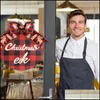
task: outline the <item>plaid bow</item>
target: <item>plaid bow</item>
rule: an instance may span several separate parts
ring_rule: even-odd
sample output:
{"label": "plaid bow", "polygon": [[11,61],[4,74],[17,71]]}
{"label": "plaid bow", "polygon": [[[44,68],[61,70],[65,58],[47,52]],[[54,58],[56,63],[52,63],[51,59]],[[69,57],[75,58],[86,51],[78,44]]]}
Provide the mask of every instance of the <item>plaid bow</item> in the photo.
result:
{"label": "plaid bow", "polygon": [[3,34],[0,38],[0,44],[1,48],[7,44],[8,42],[18,37],[18,35],[23,34],[28,38],[32,40],[33,41],[34,41],[40,46],[45,42],[49,41],[48,40],[35,30],[34,31],[34,26],[33,22],[26,22],[25,25],[20,24],[22,23],[13,22],[9,22],[10,29]]}

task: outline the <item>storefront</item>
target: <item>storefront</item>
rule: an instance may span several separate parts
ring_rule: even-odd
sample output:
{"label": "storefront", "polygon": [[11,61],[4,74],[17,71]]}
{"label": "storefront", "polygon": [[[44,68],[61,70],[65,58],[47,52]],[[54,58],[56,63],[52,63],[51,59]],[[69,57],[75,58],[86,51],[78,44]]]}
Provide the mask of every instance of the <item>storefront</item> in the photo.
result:
{"label": "storefront", "polygon": [[[18,78],[16,83],[16,79],[15,79],[8,81],[11,82],[8,86],[6,97],[6,98],[13,99],[17,98],[20,99],[55,99],[57,96],[57,88],[59,79],[59,75],[60,71],[59,69],[59,65],[56,66],[55,50],[56,42],[56,35],[57,27],[56,29],[57,24],[56,17],[57,14],[56,9],[56,1],[44,1],[44,7],[42,10],[44,11],[40,11],[39,16],[37,17],[38,14],[35,16],[34,16],[33,21],[36,16],[36,19],[38,18],[38,20],[40,17],[39,24],[39,33],[43,33],[41,34],[49,41],[44,43],[44,53],[42,59],[40,59],[40,62],[39,62],[29,70],[24,73],[23,72],[23,71],[16,70],[15,72],[23,78]],[[29,12],[35,11],[32,9],[35,9],[31,4],[27,11],[27,8],[27,4],[23,3],[22,10],[22,13],[20,13],[20,9],[18,9],[18,6],[16,3],[17,7],[15,7],[15,11],[17,8],[17,12],[19,16],[20,14],[24,15],[26,14],[26,12],[29,14],[27,15],[33,16],[33,15],[28,13]],[[63,21],[63,25],[61,21],[60,25],[64,28],[60,30],[62,35],[62,37],[66,36],[66,25],[67,21],[66,20],[67,15],[68,14],[64,13],[60,16]],[[68,91],[67,90],[66,94],[69,94],[69,100],[72,95],[73,92],[73,99],[75,95],[75,92],[77,92],[78,98],[80,95],[80,91]],[[29,76],[31,77],[32,75],[32,79],[26,79],[24,78],[24,74]],[[4,20],[3,22],[1,19],[1,24],[6,25]],[[10,12],[12,16],[14,13],[11,9],[9,10],[13,12]],[[96,93],[96,96],[98,96],[96,91],[91,93]],[[57,73],[58,76],[57,77],[58,79],[55,79]],[[2,30],[4,27],[5,26],[1,26]],[[83,92],[86,94],[88,94],[88,92],[85,93],[83,90]],[[60,38],[60,35],[58,34],[59,35],[58,38]],[[11,74],[13,75],[13,70]],[[4,6],[8,6],[7,4]],[[3,13],[6,12],[5,10]],[[61,16],[65,15],[64,16],[64,17]],[[9,17],[8,15],[7,19]],[[36,54],[39,55],[39,53]],[[8,14],[3,14],[6,15]],[[8,61],[9,63],[9,58]],[[66,98],[67,100],[67,95]],[[25,9],[23,8],[25,7]],[[57,66],[57,70],[56,68]],[[25,77],[27,77],[26,75]],[[19,6],[20,8],[20,5]],[[26,8],[25,6],[26,5]],[[77,96],[76,97],[77,99]]]}

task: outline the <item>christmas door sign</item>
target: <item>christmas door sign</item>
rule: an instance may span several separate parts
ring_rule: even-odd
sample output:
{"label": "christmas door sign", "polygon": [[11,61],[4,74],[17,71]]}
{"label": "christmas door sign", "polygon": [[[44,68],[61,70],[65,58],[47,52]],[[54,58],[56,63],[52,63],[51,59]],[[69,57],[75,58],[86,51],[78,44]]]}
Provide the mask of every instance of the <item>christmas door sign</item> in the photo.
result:
{"label": "christmas door sign", "polygon": [[10,29],[3,34],[0,38],[1,54],[1,60],[11,68],[17,70],[27,70],[33,68],[37,63],[38,62],[42,60],[43,53],[44,47],[44,42],[48,41],[41,35],[41,34],[34,30],[33,25],[33,23],[31,22],[29,22],[24,25],[23,26],[18,23],[14,22],[10,22],[9,25],[10,25]]}

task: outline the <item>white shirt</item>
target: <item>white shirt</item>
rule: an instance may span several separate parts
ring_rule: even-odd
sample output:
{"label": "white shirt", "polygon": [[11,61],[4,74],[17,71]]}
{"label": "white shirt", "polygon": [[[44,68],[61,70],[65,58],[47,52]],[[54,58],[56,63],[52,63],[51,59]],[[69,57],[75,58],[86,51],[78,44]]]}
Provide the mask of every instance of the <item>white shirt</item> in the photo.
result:
{"label": "white shirt", "polygon": [[[99,83],[99,45],[93,41],[88,39],[87,37],[87,41],[86,56],[86,60],[90,66],[93,72],[95,77],[98,81]],[[84,41],[85,37],[85,36],[82,38],[78,40],[74,40],[70,35],[70,38],[66,46],[63,57],[68,58],[73,58],[71,59],[79,58],[83,58]],[[56,57],[57,61],[59,61],[62,53],[63,48],[67,39],[69,38],[66,37],[64,38],[63,38],[56,40]]]}

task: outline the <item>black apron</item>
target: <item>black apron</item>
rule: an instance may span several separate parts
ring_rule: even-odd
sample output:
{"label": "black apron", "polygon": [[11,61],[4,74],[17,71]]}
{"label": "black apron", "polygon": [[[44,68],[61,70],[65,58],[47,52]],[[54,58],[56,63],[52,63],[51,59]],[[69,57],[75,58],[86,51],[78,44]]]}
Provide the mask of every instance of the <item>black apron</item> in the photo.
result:
{"label": "black apron", "polygon": [[58,99],[65,99],[65,89],[94,89],[94,75],[89,65],[85,59],[86,54],[87,40],[85,37],[84,43],[83,58],[74,59],[66,58],[63,57],[64,51],[69,39],[70,39],[69,37],[65,44],[63,49],[60,61],[60,82],[58,90]]}

